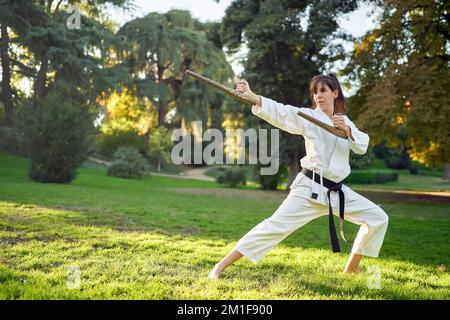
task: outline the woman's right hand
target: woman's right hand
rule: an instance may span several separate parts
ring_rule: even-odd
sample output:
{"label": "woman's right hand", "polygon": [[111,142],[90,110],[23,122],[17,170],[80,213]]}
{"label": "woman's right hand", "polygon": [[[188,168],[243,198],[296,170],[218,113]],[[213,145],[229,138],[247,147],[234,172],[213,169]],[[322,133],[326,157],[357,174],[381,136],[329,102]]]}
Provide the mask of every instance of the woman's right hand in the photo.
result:
{"label": "woman's right hand", "polygon": [[241,96],[245,98],[249,99],[256,105],[261,106],[261,97],[253,92],[252,92],[248,83],[246,80],[241,80],[237,82],[236,90],[241,93]]}

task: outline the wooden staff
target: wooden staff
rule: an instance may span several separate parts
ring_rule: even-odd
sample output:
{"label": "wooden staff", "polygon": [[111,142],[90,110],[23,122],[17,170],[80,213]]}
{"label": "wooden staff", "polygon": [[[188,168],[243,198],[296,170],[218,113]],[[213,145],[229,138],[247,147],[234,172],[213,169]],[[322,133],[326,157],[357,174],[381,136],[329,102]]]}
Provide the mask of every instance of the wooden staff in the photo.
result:
{"label": "wooden staff", "polygon": [[[185,74],[187,74],[199,81],[212,86],[224,93],[232,97],[237,100],[247,104],[254,105],[254,102],[244,96],[242,92],[236,90],[228,87],[224,85],[192,71],[186,68]],[[337,136],[344,139],[348,139],[346,133],[340,129],[336,128],[325,123],[319,120],[300,111],[296,113],[303,118],[315,124],[328,132]]]}

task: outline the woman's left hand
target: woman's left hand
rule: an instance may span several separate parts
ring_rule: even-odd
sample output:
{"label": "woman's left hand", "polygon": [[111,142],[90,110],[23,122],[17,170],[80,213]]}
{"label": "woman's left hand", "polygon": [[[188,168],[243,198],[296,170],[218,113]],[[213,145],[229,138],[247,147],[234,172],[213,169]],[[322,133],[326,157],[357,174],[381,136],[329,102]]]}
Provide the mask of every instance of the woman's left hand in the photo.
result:
{"label": "woman's left hand", "polygon": [[345,124],[344,117],[343,115],[333,115],[332,120],[334,127],[335,127],[342,130],[348,135],[350,134],[350,128]]}

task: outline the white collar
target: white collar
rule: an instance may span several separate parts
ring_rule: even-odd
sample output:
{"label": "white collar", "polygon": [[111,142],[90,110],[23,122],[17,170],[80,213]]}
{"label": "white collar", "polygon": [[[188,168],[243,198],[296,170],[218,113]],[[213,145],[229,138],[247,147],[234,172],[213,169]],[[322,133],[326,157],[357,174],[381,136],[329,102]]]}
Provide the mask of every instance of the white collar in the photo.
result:
{"label": "white collar", "polygon": [[332,121],[325,112],[318,107],[317,107],[313,110],[316,111],[324,120],[325,118],[327,123],[332,125],[333,124]]}

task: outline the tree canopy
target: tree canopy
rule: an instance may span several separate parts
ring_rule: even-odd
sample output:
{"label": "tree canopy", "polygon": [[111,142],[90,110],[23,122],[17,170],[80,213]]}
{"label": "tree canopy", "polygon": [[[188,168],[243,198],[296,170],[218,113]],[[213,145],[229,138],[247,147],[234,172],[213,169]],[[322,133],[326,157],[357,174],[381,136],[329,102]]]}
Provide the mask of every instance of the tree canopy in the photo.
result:
{"label": "tree canopy", "polygon": [[198,119],[204,120],[210,106],[221,102],[224,98],[213,89],[206,87],[200,87],[192,81],[184,81],[184,71],[189,67],[209,77],[228,84],[232,79],[233,73],[218,42],[214,42],[214,24],[203,24],[192,18],[188,11],[178,10],[172,10],[163,14],[151,13],[142,18],[135,19],[125,24],[117,33],[124,38],[126,45],[120,52],[123,64],[129,68],[133,78],[131,84],[138,96],[148,98],[156,108],[158,116],[158,126],[163,125],[169,112],[176,108],[176,116],[187,121]]}
{"label": "tree canopy", "polygon": [[[301,107],[310,105],[309,98],[309,82],[312,77],[326,70],[326,64],[340,58],[344,51],[342,46],[329,44],[335,39],[347,36],[337,32],[338,26],[337,19],[341,14],[353,11],[357,6],[357,1],[311,1],[299,0],[282,1],[270,0],[266,1],[236,0],[228,8],[221,27],[221,34],[223,43],[230,52],[235,52],[244,45],[248,48],[248,53],[243,63],[245,68],[244,77],[248,80],[255,92],[283,103]],[[282,132],[281,147],[282,163],[288,164],[289,172],[289,185],[300,170],[299,159],[304,150],[303,142],[296,137]],[[253,126],[260,122],[252,117],[247,117],[249,126]]]}
{"label": "tree canopy", "polygon": [[352,78],[361,85],[357,93],[357,102],[353,106],[363,129],[370,133],[374,143],[385,141],[392,146],[404,146],[412,158],[426,164],[441,165],[450,162],[450,98],[447,93],[450,82],[448,45],[450,38],[450,7],[448,1],[401,1],[394,0],[390,1],[376,1],[382,11],[379,26],[365,35],[355,46],[352,59],[347,71]]}

